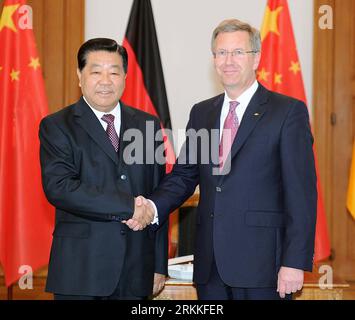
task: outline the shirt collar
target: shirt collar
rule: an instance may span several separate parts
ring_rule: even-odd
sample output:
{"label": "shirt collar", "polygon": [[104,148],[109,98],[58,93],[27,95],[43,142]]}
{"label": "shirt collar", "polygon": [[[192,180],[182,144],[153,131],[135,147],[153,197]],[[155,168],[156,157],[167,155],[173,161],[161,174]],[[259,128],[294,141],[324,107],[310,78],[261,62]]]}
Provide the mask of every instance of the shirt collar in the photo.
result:
{"label": "shirt collar", "polygon": [[242,105],[248,105],[253,96],[257,90],[258,88],[258,83],[256,79],[251,86],[246,90],[236,99],[231,99],[228,95],[226,91],[225,94],[225,102],[228,102],[228,105],[230,101],[237,101]]}
{"label": "shirt collar", "polygon": [[111,114],[115,116],[115,120],[119,118],[120,116],[120,110],[121,106],[119,101],[118,103],[113,110],[112,109],[109,113],[100,111],[94,108],[88,103],[87,99],[83,96],[83,98],[87,104],[91,109],[99,120],[101,120],[102,116],[106,114]]}

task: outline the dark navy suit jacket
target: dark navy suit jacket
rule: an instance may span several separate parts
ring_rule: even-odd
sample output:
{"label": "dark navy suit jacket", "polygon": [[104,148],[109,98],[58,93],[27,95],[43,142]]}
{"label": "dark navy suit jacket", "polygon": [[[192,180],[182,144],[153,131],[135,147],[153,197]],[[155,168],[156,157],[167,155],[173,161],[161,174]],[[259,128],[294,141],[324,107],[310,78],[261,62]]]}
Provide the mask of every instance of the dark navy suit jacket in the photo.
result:
{"label": "dark navy suit jacket", "polygon": [[153,123],[154,133],[160,129],[159,120],[137,109],[126,106],[121,101],[121,124],[119,153],[116,153],[105,131],[95,115],[82,97],[78,102],[43,119],[40,126],[40,137],[41,145],[40,152],[43,186],[47,198],[56,208],[55,226],[48,273],[46,290],[57,294],[95,296],[108,296],[112,294],[117,285],[124,267],[130,277],[131,292],[138,296],[148,296],[152,292],[154,272],[167,274],[167,224],[163,225],[156,234],[149,225],[144,231],[132,232],[121,220],[132,216],[134,207],[134,196],[151,194],[165,174],[165,166],[152,161],[152,164],[127,164],[123,159],[123,151],[130,141],[123,141],[124,132],[128,129],[139,129],[143,134],[143,143],[140,147],[144,157],[158,148],[161,142],[146,141],[146,121]]}
{"label": "dark navy suit jacket", "polygon": [[[194,257],[194,281],[200,284],[207,283],[214,256],[220,277],[228,286],[249,288],[268,287],[276,287],[278,271],[281,265],[311,271],[313,261],[317,198],[315,166],[312,147],[313,139],[310,128],[307,108],[303,102],[269,91],[260,85],[251,100],[245,112],[231,150],[231,171],[227,174],[218,176],[213,174],[215,160],[211,157],[207,164],[203,161],[200,142],[194,147],[189,146],[191,138],[187,135],[186,144],[182,150],[171,174],[164,179],[155,193],[150,197],[156,204],[160,220],[164,221],[170,212],[181,205],[194,191],[198,184],[200,189],[200,198],[197,211]],[[197,104],[192,108],[187,129],[206,129],[210,132],[214,129],[219,129],[220,115],[224,98],[223,94]],[[218,155],[218,142],[213,144],[211,139],[208,143],[213,153]],[[180,158],[188,159],[185,164],[179,162]],[[190,163],[196,157],[197,163]]]}

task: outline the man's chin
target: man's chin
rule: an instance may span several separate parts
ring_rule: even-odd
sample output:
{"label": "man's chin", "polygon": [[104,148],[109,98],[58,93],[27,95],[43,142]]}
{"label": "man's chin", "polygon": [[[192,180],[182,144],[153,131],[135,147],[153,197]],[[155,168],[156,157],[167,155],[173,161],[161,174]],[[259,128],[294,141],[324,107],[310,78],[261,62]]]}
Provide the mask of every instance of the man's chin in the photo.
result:
{"label": "man's chin", "polygon": [[226,88],[232,88],[230,89],[237,87],[238,87],[238,81],[223,81],[222,83],[225,89]]}
{"label": "man's chin", "polygon": [[102,110],[105,112],[110,111],[118,104],[118,100],[117,103],[115,100],[109,99],[96,99],[98,100],[94,101],[94,107],[99,110],[101,111]]}

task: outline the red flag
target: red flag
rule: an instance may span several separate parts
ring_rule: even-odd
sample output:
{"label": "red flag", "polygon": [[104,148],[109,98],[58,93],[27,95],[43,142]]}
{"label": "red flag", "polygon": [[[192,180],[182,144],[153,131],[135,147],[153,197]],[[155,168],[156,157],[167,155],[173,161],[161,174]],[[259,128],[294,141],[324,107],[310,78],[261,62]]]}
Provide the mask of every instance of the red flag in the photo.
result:
{"label": "red flag", "polygon": [[[305,94],[300,64],[298,56],[292,26],[288,7],[287,0],[268,0],[267,6],[261,31],[262,47],[262,54],[258,72],[258,81],[269,89],[301,100],[307,104]],[[330,256],[330,243],[328,235],[325,210],[323,202],[317,163],[316,161],[318,199],[317,204],[317,218],[315,242],[315,252],[314,261],[317,262]]]}
{"label": "red flag", "polygon": [[22,276],[21,266],[30,266],[34,270],[48,264],[54,211],[47,201],[42,189],[40,170],[38,129],[40,120],[48,114],[48,110],[40,64],[37,52],[28,9],[25,5],[26,0],[5,0],[0,22],[0,131],[0,150],[1,154],[0,165],[0,260],[4,269],[6,286],[9,286]]}
{"label": "red flag", "polygon": [[346,200],[347,208],[355,220],[355,141],[354,139],[352,154],[352,159],[351,163],[349,181],[347,195],[347,202]]}
{"label": "red flag", "polygon": [[[133,3],[123,45],[127,49],[128,55],[128,68],[125,91],[122,97],[122,101],[127,104],[138,108],[160,118],[162,129],[171,129],[171,124],[168,104],[161,62],[152,9],[150,0],[135,0]],[[171,139],[166,133],[164,136],[167,163],[166,168],[167,173],[171,172],[172,167],[175,162],[175,156]],[[170,240],[171,230],[169,226],[169,257],[172,257],[172,249]]]}

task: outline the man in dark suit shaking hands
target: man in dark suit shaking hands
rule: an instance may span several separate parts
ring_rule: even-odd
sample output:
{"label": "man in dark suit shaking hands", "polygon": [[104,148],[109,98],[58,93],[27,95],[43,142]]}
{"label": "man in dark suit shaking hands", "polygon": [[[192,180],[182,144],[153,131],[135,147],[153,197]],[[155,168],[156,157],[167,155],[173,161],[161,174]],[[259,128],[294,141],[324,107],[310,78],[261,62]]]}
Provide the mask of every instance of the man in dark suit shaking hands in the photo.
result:
{"label": "man in dark suit shaking hands", "polygon": [[[301,101],[269,91],[256,81],[256,72],[260,59],[261,42],[259,32],[247,24],[234,19],[222,22],[214,31],[212,37],[212,52],[216,71],[225,89],[224,93],[196,104],[192,109],[187,127],[189,134],[171,174],[167,176],[150,198],[155,205],[161,222],[176,208],[192,195],[196,186],[200,186],[200,198],[197,210],[194,258],[194,278],[199,299],[270,299],[291,298],[289,294],[301,289],[305,270],[312,270],[317,199],[314,161],[312,148],[313,140],[310,128],[307,108]],[[200,132],[206,129],[210,134],[209,140],[193,144],[191,132]],[[206,146],[211,150],[210,159],[206,159]],[[128,225],[134,227],[139,223],[129,219]],[[213,137],[217,130],[218,138]]]}
{"label": "man in dark suit shaking hands", "polygon": [[[124,151],[129,142],[124,139],[125,130],[134,130],[142,135],[142,142],[137,151],[144,155],[148,152],[155,152],[162,142],[146,143],[146,133],[147,123],[154,128],[152,140],[161,127],[157,118],[119,102],[125,86],[128,61],[126,49],[110,39],[100,38],[90,40],[82,45],[78,53],[78,76],[83,95],[79,101],[43,119],[40,126],[40,153],[43,185],[47,198],[56,208],[55,226],[49,266],[46,290],[54,293],[55,299],[141,299],[152,294],[154,281],[154,291],[158,292],[163,287],[167,266],[167,225],[161,223],[158,233],[152,232],[150,225],[154,216],[143,206],[138,207],[139,202],[145,201],[140,195],[148,196],[158,185],[165,173],[165,165],[154,161],[148,165],[144,159],[141,163],[132,161]],[[123,223],[132,217],[141,224],[135,233]]]}

